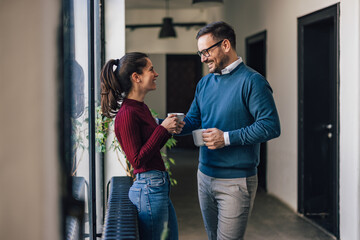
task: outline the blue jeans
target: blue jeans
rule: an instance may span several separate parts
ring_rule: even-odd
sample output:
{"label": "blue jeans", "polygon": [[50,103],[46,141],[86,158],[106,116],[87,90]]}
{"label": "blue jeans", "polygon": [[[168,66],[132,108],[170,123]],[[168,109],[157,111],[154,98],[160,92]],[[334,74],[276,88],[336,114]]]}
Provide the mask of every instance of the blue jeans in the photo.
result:
{"label": "blue jeans", "polygon": [[131,187],[129,191],[129,198],[133,204],[137,207],[138,212],[139,228],[140,240],[162,240],[161,235],[167,233],[167,239],[174,240],[178,240],[178,228],[176,214],[169,196],[170,188],[169,176],[167,172],[155,170],[136,174],[136,180]]}
{"label": "blue jeans", "polygon": [[202,213],[205,227],[209,240],[243,240],[247,224],[253,205],[256,193],[258,181],[257,180],[257,175],[245,178],[239,178],[225,179],[209,177],[198,170],[198,191],[200,206]]}

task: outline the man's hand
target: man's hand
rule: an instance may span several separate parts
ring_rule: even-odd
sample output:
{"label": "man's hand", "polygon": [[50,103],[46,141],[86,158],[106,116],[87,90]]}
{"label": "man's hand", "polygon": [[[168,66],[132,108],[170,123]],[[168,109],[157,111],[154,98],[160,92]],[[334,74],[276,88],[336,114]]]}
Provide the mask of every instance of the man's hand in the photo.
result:
{"label": "man's hand", "polygon": [[206,129],[203,133],[203,139],[207,147],[212,150],[221,148],[225,146],[224,135],[223,131],[220,130],[216,128],[208,128],[210,129]]}
{"label": "man's hand", "polygon": [[182,130],[186,123],[183,121],[182,121],[178,122],[178,123],[176,131],[176,134],[180,134],[182,131]]}

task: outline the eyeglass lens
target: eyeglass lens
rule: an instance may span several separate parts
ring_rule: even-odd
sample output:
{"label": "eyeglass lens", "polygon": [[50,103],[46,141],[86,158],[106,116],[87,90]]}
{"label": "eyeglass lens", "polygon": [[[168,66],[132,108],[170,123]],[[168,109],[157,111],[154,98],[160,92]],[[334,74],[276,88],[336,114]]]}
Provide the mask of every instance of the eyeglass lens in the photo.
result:
{"label": "eyeglass lens", "polygon": [[200,57],[203,55],[203,56],[208,57],[210,56],[209,50],[214,47],[218,45],[224,41],[224,39],[216,43],[208,48],[201,51],[201,52],[199,51],[197,52]]}

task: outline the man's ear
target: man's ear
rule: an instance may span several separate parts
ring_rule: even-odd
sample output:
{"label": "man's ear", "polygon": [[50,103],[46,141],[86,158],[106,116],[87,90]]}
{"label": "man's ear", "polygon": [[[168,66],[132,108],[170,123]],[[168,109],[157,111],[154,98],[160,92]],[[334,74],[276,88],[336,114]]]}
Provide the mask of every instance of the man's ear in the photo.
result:
{"label": "man's ear", "polygon": [[133,74],[132,72],[131,78],[133,82],[137,83],[141,82],[141,77],[138,73],[134,72]]}
{"label": "man's ear", "polygon": [[229,40],[228,39],[224,39],[223,44],[224,50],[225,52],[229,52],[231,49],[231,44]]}

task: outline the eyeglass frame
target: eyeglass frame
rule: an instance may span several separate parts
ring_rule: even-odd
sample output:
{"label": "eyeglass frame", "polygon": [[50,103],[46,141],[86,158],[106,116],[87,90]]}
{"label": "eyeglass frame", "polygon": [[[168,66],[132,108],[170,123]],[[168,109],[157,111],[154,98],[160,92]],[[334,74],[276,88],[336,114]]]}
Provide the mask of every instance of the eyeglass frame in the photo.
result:
{"label": "eyeglass frame", "polygon": [[222,40],[221,40],[208,48],[204,49],[201,51],[197,51],[197,53],[201,58],[202,56],[209,57],[210,55],[209,50],[217,46],[222,43],[225,39],[224,39]]}

